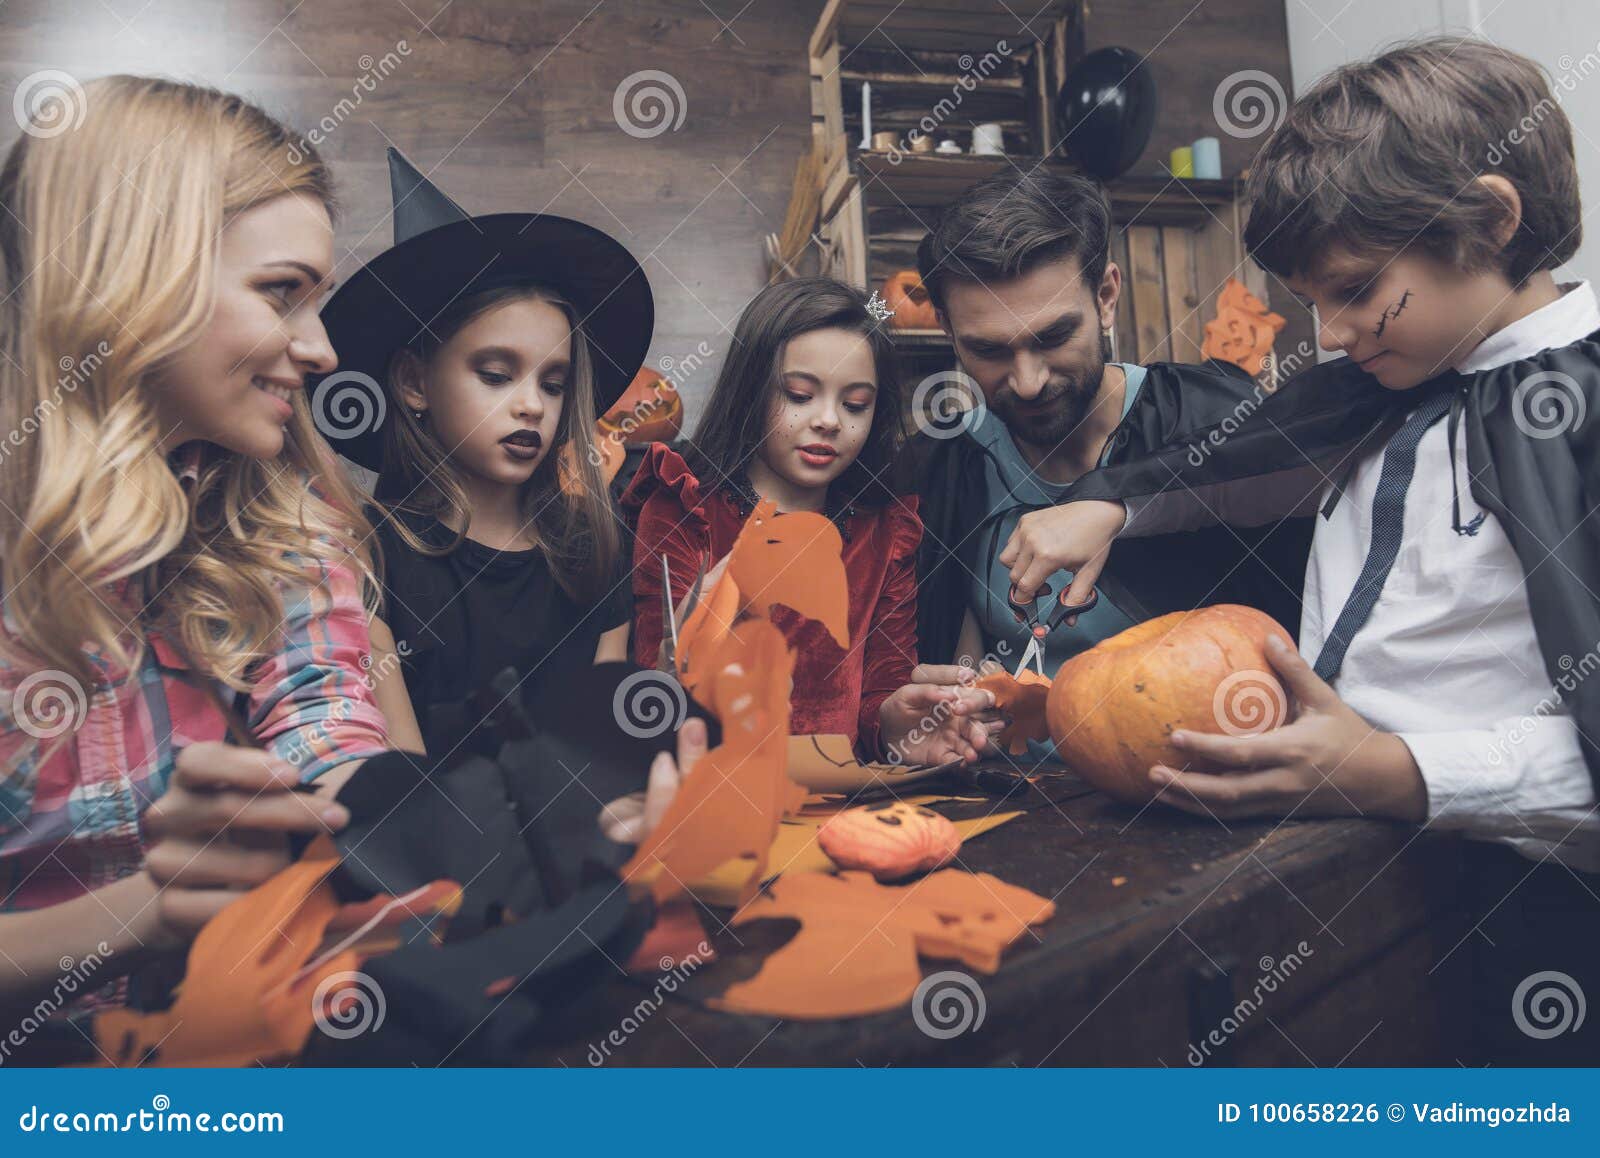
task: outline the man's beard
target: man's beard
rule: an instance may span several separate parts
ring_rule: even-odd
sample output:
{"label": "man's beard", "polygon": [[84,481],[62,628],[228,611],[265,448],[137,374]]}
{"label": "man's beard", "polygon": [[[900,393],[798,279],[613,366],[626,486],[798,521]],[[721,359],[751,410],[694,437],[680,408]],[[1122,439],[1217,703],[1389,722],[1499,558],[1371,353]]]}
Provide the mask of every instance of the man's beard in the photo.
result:
{"label": "man's beard", "polygon": [[1098,397],[1103,381],[1105,365],[1103,358],[1096,355],[1094,363],[1070,379],[1052,379],[1031,406],[1022,410],[1020,400],[1009,388],[1003,389],[990,403],[991,408],[1006,425],[1014,439],[1047,451],[1053,450],[1069,439],[1085,420]]}

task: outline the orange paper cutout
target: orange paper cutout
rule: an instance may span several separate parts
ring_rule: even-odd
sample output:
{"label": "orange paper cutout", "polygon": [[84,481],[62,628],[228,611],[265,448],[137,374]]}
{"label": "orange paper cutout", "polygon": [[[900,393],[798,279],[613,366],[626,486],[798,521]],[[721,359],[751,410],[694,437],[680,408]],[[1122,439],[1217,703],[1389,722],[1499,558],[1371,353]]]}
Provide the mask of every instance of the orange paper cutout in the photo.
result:
{"label": "orange paper cutout", "polygon": [[768,957],[755,978],[733,985],[711,1005],[727,1010],[797,1019],[824,1019],[865,1015],[897,1008],[912,997],[922,977],[917,955],[956,959],[985,974],[997,971],[1002,953],[1031,926],[1048,920],[1056,911],[1053,902],[988,875],[945,869],[905,887],[881,886],[865,872],[787,874],[733,918],[734,926],[765,918],[790,917],[802,922],[797,936]]}
{"label": "orange paper cutout", "polygon": [[723,743],[703,757],[693,776],[687,779],[656,830],[647,837],[622,871],[626,881],[648,881],[657,900],[662,902],[731,860],[750,861],[738,893],[741,903],[751,898],[763,877],[782,814],[801,805],[805,791],[788,779],[789,706],[794,658],[784,634],[765,617],[776,602],[823,623],[842,647],[848,647],[847,593],[840,534],[828,519],[812,513],[779,515],[770,500],[756,506],[733,546],[725,572],[682,625],[677,650],[678,675],[686,690],[722,723]]}
{"label": "orange paper cutout", "polygon": [[1203,356],[1233,363],[1252,376],[1260,375],[1277,335],[1287,323],[1283,317],[1272,312],[1236,278],[1229,278],[1218,296],[1216,319],[1205,324],[1205,335],[1202,351]]}
{"label": "orange paper cutout", "polygon": [[240,1066],[259,1060],[288,1058],[300,1052],[315,1023],[314,997],[322,980],[356,969],[361,957],[353,949],[333,955],[311,974],[294,981],[296,974],[319,946],[340,905],[325,879],[339,863],[330,843],[320,837],[303,858],[226,907],[201,930],[190,949],[184,982],[171,1009],[147,1014],[118,1009],[98,1014],[94,1026],[99,1048],[119,1066]]}
{"label": "orange paper cutout", "polygon": [[1024,669],[1019,677],[1003,671],[990,673],[977,680],[975,686],[994,693],[997,708],[1007,714],[1012,722],[997,736],[997,741],[1011,755],[1026,754],[1028,739],[1048,744],[1051,739],[1045,714],[1046,702],[1053,681],[1031,669]]}

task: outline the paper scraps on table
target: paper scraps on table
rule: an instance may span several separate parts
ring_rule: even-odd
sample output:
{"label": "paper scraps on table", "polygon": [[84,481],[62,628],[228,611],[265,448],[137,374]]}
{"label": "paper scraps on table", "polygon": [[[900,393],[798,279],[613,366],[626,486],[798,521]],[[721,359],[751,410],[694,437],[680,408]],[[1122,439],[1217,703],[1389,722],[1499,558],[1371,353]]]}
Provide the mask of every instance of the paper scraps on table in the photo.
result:
{"label": "paper scraps on table", "polygon": [[775,602],[823,623],[841,647],[848,648],[848,603],[840,534],[829,519],[814,513],[777,514],[774,503],[764,500],[755,508],[731,549],[727,569],[682,625],[677,646],[677,676],[689,693],[722,723],[722,743],[705,755],[693,776],[687,778],[657,828],[644,840],[621,873],[630,882],[647,883],[658,903],[680,893],[692,882],[735,860],[739,902],[752,898],[763,877],[783,813],[800,807],[805,792],[787,776],[790,698],[794,658],[785,636],[767,617]]}
{"label": "paper scraps on table", "polygon": [[861,1016],[898,1008],[910,1000],[923,976],[917,956],[959,960],[988,975],[998,970],[1001,954],[1031,927],[1046,921],[1056,912],[1053,902],[991,876],[947,868],[906,886],[882,886],[865,872],[791,874],[774,883],[732,920],[736,927],[761,919],[787,917],[801,922],[794,938],[768,956],[755,978],[732,985],[710,1004],[719,1009],[793,1019],[824,1019]]}
{"label": "paper scraps on table", "polygon": [[1030,669],[1024,669],[1019,677],[1003,671],[993,672],[978,679],[974,686],[989,691],[994,695],[996,708],[1006,714],[1010,722],[997,738],[997,742],[1011,755],[1025,755],[1029,739],[1048,744],[1051,739],[1046,718],[1046,704],[1053,681]]}

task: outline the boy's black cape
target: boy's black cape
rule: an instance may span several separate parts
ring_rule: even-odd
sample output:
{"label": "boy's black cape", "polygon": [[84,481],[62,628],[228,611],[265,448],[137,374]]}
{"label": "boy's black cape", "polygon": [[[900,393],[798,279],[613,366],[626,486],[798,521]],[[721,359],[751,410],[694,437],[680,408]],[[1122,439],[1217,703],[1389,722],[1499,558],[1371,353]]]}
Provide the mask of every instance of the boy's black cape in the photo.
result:
{"label": "boy's black cape", "polygon": [[[1203,380],[1204,367],[1154,368],[1115,438],[1108,465],[1083,477],[1068,493],[1067,500],[1136,498],[1242,480],[1264,489],[1315,462],[1339,485],[1363,446],[1375,446],[1421,400],[1437,390],[1451,392],[1450,436],[1464,428],[1469,489],[1475,503],[1499,519],[1523,567],[1532,617],[1548,676],[1570,710],[1591,775],[1600,787],[1600,678],[1588,678],[1600,647],[1600,374],[1599,331],[1572,344],[1476,374],[1448,373],[1410,391],[1389,391],[1345,359],[1319,366],[1290,380],[1247,411],[1205,421],[1215,402],[1192,391]],[[1142,578],[1179,606],[1217,601],[1175,556],[1167,556],[1160,574]],[[1120,541],[1113,549],[1102,586],[1112,595],[1111,573],[1137,542],[1156,543],[1162,538]],[[1456,526],[1466,535],[1476,529],[1456,512]],[[1121,567],[1118,579],[1134,579]]]}
{"label": "boy's black cape", "polygon": [[[1136,621],[1209,603],[1243,603],[1269,612],[1292,633],[1298,632],[1301,591],[1313,522],[1307,517],[1259,528],[1219,527],[1118,542],[1099,580],[1103,594]],[[984,467],[989,451],[964,432],[955,437],[918,436],[902,459],[901,489],[917,493],[925,533],[919,555],[919,655],[927,662],[948,663],[954,655],[973,576],[987,576],[988,562],[1006,546],[999,527],[1008,515],[1039,508],[1019,501],[992,507],[985,498]],[[1134,403],[1108,442],[1107,460],[1111,465],[1137,462],[1255,405],[1266,392],[1237,366],[1215,361],[1202,364],[1151,364]]]}

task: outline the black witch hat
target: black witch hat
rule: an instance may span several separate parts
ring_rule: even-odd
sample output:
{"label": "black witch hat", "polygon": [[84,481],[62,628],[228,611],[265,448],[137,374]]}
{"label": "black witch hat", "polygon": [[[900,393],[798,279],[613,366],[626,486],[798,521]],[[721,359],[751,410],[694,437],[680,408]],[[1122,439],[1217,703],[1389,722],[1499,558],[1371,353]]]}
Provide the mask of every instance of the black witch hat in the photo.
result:
{"label": "black witch hat", "polygon": [[642,267],[621,243],[598,229],[575,220],[539,213],[506,213],[471,217],[392,147],[388,151],[394,209],[394,245],[361,268],[341,286],[321,313],[339,361],[338,369],[312,386],[311,399],[316,425],[342,455],[370,469],[382,470],[383,428],[389,406],[384,384],[393,352],[423,336],[449,305],[465,295],[512,284],[541,284],[562,293],[575,307],[592,351],[596,418],[615,403],[642,365],[654,330],[653,294]]}

